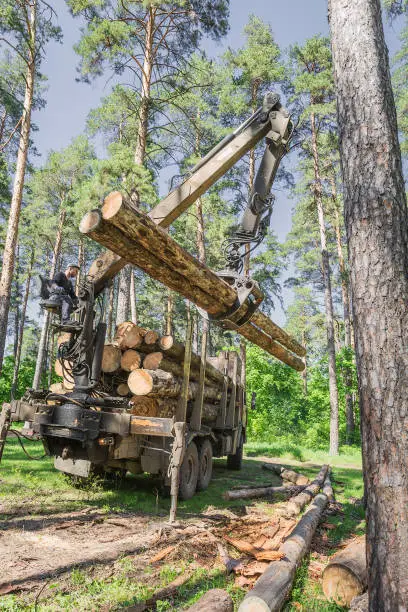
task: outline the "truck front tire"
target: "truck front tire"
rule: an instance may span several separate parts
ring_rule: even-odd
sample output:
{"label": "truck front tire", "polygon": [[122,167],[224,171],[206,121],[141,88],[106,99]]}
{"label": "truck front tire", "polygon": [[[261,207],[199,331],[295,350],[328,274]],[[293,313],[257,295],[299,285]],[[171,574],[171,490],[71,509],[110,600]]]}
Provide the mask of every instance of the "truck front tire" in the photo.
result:
{"label": "truck front tire", "polygon": [[199,472],[199,458],[196,444],[194,442],[190,442],[185,452],[184,458],[180,470],[179,497],[182,500],[186,500],[192,498],[196,491]]}
{"label": "truck front tire", "polygon": [[199,455],[199,472],[197,486],[197,490],[199,491],[207,489],[212,477],[213,458],[213,454],[212,445],[209,439],[205,439],[201,445]]}

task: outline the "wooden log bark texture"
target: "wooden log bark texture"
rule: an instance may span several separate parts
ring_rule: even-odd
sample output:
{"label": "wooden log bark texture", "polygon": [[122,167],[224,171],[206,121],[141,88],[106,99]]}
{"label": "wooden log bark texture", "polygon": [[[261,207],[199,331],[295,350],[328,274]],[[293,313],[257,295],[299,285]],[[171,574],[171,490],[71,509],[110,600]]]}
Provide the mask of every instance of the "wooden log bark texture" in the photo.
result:
{"label": "wooden log bark texture", "polygon": [[290,482],[296,485],[307,485],[311,482],[307,477],[294,471],[275,464],[264,463],[261,468],[273,471],[279,475],[282,479]]}
{"label": "wooden log bark texture", "polygon": [[192,606],[187,609],[187,612],[233,612],[234,608],[233,602],[231,597],[224,589],[211,589],[206,593]]}
{"label": "wooden log bark texture", "polygon": [[334,602],[340,606],[350,606],[352,599],[357,596],[362,594],[367,587],[367,577],[366,554],[365,535],[354,540],[347,546],[332,556],[323,573],[323,582],[322,580],[323,591],[328,600]]}
{"label": "wooden log bark texture", "polygon": [[291,590],[297,567],[309,549],[315,531],[327,502],[327,497],[319,493],[299,522],[279,549],[285,555],[282,559],[272,563],[255,584],[253,589],[248,593],[239,607],[238,612],[273,612],[281,610]]}
{"label": "wooden log bark texture", "polygon": [[300,493],[288,501],[285,507],[285,514],[288,516],[294,516],[298,515],[306,504],[310,503],[313,497],[318,493],[324,482],[329,468],[329,465],[323,465],[315,480]]}
{"label": "wooden log bark texture", "polygon": [[301,486],[281,486],[253,487],[227,491],[224,495],[225,500],[244,499],[251,499],[265,497],[283,496],[287,497],[295,495],[301,492],[305,487],[305,485]]}

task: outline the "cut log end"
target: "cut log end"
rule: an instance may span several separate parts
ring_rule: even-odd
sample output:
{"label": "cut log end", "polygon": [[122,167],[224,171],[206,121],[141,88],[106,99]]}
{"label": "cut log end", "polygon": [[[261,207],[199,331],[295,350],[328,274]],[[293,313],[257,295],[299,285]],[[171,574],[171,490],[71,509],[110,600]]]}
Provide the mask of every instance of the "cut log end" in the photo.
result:
{"label": "cut log end", "polygon": [[159,368],[161,363],[163,359],[163,354],[160,352],[154,352],[149,354],[144,357],[143,366],[146,369],[151,370],[155,370]]}
{"label": "cut log end", "polygon": [[145,344],[150,345],[152,345],[156,343],[159,339],[159,335],[156,331],[150,330],[145,334],[144,339]]}
{"label": "cut log end", "polygon": [[123,199],[121,192],[117,191],[113,191],[107,195],[104,201],[102,208],[102,215],[104,219],[109,219],[115,215],[122,205]]}
{"label": "cut log end", "polygon": [[120,348],[114,345],[105,345],[103,352],[102,365],[102,371],[106,373],[110,373],[114,372],[120,368],[121,358],[121,352]]}
{"label": "cut log end", "polygon": [[120,365],[123,370],[127,372],[131,372],[139,368],[141,364],[141,356],[138,352],[133,349],[128,349],[122,354],[121,359]]}
{"label": "cut log end", "polygon": [[118,385],[116,390],[119,396],[126,397],[129,393],[130,391],[128,386],[126,383],[122,383]]}
{"label": "cut log end", "polygon": [[162,350],[166,351],[171,349],[174,343],[174,339],[172,335],[164,335],[166,336],[162,336],[159,340],[159,346]]}
{"label": "cut log end", "polygon": [[137,369],[130,373],[128,380],[128,385],[132,393],[137,396],[141,396],[146,395],[152,391],[153,385],[153,380],[151,374],[147,370],[141,369]]}
{"label": "cut log end", "polygon": [[324,593],[327,599],[334,602],[338,605],[343,606],[349,606],[353,598],[363,593],[364,588],[359,579],[352,571],[347,568],[333,564],[326,568],[324,575],[323,588]]}
{"label": "cut log end", "polygon": [[81,233],[86,234],[94,229],[99,225],[101,218],[101,214],[99,210],[92,210],[85,215],[80,222],[79,229]]}

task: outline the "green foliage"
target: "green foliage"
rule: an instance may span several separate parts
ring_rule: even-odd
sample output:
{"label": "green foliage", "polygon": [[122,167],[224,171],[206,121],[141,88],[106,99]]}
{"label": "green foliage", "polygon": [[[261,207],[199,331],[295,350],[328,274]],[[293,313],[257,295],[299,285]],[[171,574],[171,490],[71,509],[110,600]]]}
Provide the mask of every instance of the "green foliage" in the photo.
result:
{"label": "green foliage", "polygon": [[[17,388],[16,391],[15,399],[21,398],[25,392],[31,385],[35,368],[35,358],[29,358],[27,357],[21,361],[20,365]],[[0,406],[3,402],[10,401],[10,390],[13,377],[14,365],[14,357],[9,356],[4,359],[2,373],[0,380]]]}

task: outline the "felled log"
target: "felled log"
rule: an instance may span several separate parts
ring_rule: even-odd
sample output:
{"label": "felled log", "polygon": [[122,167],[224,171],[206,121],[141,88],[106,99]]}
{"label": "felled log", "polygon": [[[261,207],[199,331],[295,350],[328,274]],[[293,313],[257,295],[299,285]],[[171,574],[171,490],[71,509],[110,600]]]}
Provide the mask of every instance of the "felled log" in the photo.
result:
{"label": "felled log", "polygon": [[148,345],[150,345],[154,344],[158,341],[160,336],[157,331],[152,330],[148,330],[144,337],[144,343]]}
{"label": "felled log", "polygon": [[111,344],[106,344],[104,347],[102,361],[102,371],[107,373],[111,373],[117,371],[120,367],[122,354],[119,347]]}
{"label": "felled log", "polygon": [[265,497],[272,497],[276,495],[291,496],[297,494],[304,489],[304,486],[294,486],[290,487],[282,486],[274,487],[276,486],[268,486],[266,487],[251,488],[249,489],[245,488],[236,490],[230,490],[225,492],[223,496],[225,500],[244,499],[251,499]]}
{"label": "felled log", "polygon": [[231,596],[223,589],[210,589],[192,606],[187,609],[187,612],[233,612],[234,608]]}
{"label": "felled log", "polygon": [[329,468],[329,465],[323,465],[315,480],[309,485],[300,493],[288,501],[285,507],[285,514],[288,516],[295,516],[299,514],[305,505],[311,501],[314,496],[318,493],[324,482]]}
{"label": "felled log", "polygon": [[289,536],[278,550],[286,556],[280,560],[273,562],[255,584],[253,589],[246,595],[237,612],[273,612],[281,609],[291,590],[297,567],[309,549],[313,536],[327,502],[327,497],[322,494],[318,494],[309,508]]}
{"label": "felled log", "polygon": [[332,556],[323,573],[322,582],[323,591],[328,600],[334,602],[340,606],[349,606],[353,598],[363,593],[367,587],[366,547],[365,542],[365,535],[354,540],[347,546]]}
{"label": "felled log", "polygon": [[143,360],[143,367],[148,370],[155,370],[159,368],[161,363],[163,359],[163,354],[161,351],[157,351],[146,355]]}
{"label": "felled log", "polygon": [[122,354],[120,363],[120,367],[126,372],[131,372],[134,370],[139,368],[141,364],[141,354],[133,349],[128,349]]}
{"label": "felled log", "polygon": [[[137,211],[124,201],[120,193],[116,192],[106,198],[102,211],[92,211],[83,218],[80,225],[80,231],[140,268],[154,278],[198,305],[211,314],[220,315],[229,310],[236,302],[236,292],[225,282],[205,266],[192,257],[164,232],[160,230],[141,212]],[[239,328],[239,333],[291,367],[300,371],[304,369],[304,362],[290,351],[296,349],[297,355],[304,355],[306,350],[264,315],[256,312],[250,321]],[[279,329],[280,341],[276,341],[271,334],[276,334]],[[291,345],[289,349],[278,343],[284,341]],[[95,281],[99,273],[95,268]]]}
{"label": "felled log", "polygon": [[328,498],[329,503],[333,503],[335,502],[335,498],[330,478],[330,470],[329,470],[323,485],[322,491]]}
{"label": "felled log", "polygon": [[274,464],[264,463],[261,468],[273,471],[279,475],[283,479],[281,480],[286,480],[296,485],[306,485],[310,483],[309,478],[292,470]]}
{"label": "felled log", "polygon": [[[141,395],[153,397],[176,398],[180,395],[182,384],[182,379],[162,370],[156,370],[156,377],[148,370],[142,369],[136,374],[132,373],[132,386],[138,392],[131,390],[134,395]],[[220,388],[206,385],[204,389],[204,400],[211,402],[219,402],[221,398],[222,392]],[[187,400],[192,400],[196,398],[199,392],[199,384],[195,381],[189,381]]]}
{"label": "felled log", "polygon": [[[140,416],[158,417],[165,418],[171,418],[175,416],[178,404],[178,398],[138,396],[133,396],[129,401],[130,413]],[[203,403],[202,410],[202,424],[213,425],[217,418],[219,409],[218,405],[207,403]],[[193,406],[191,401],[187,408],[187,418],[191,417]]]}

